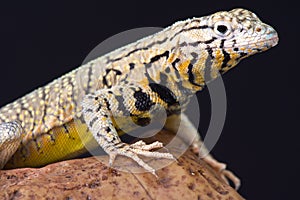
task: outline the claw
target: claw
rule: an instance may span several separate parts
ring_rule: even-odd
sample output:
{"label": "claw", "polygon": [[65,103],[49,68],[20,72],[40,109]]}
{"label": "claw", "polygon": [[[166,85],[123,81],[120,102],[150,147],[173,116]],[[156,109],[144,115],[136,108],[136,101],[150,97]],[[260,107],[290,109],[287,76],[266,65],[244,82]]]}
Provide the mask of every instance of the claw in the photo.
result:
{"label": "claw", "polygon": [[222,173],[221,178],[227,182],[227,184],[229,184],[228,181],[228,179],[232,181],[235,187],[235,190],[238,190],[241,185],[241,182],[239,178],[237,178],[237,176],[233,174],[234,173],[228,170],[224,170],[220,173]]}

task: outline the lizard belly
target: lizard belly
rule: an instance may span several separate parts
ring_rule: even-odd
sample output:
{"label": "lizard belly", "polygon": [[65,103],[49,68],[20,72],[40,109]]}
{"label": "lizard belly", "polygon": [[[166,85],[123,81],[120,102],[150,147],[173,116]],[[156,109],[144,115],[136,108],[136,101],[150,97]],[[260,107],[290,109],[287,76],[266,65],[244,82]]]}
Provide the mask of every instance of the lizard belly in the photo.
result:
{"label": "lizard belly", "polygon": [[[62,126],[59,126],[52,129],[49,132],[40,134],[36,137],[26,141],[26,143],[21,144],[21,145],[16,152],[3,168],[5,169],[9,169],[27,167],[40,167],[52,163],[68,159],[74,158],[87,152],[87,146],[89,150],[99,147],[99,145],[93,137],[92,133],[88,129],[87,125],[78,119],[74,119]],[[131,131],[137,127],[129,126],[127,121],[132,120],[135,125],[142,126],[147,123],[150,119],[146,118],[129,117],[119,118],[114,121],[114,125],[118,131],[118,134],[121,135],[125,134],[124,130]]]}
{"label": "lizard belly", "polygon": [[78,119],[74,119],[67,123],[63,126],[56,127],[46,133],[39,134],[36,138],[34,138],[26,142],[26,144],[21,144],[19,148],[5,166],[4,169],[8,169],[24,167],[38,167],[43,166],[47,164],[59,161],[73,158],[82,154],[86,152],[85,144],[89,144],[89,147],[96,147],[98,146],[92,135],[88,130],[88,127]]}

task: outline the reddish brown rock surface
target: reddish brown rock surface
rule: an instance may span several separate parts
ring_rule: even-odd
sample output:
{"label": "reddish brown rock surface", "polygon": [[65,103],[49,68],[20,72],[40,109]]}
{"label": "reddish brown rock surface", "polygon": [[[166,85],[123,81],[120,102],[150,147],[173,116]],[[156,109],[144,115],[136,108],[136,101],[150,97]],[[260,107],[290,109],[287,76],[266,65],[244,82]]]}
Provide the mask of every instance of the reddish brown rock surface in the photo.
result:
{"label": "reddish brown rock surface", "polygon": [[[175,162],[157,171],[158,179],[150,173],[129,173],[116,170],[109,168],[94,157],[70,160],[52,164],[42,168],[37,169],[29,168],[0,171],[0,199],[100,199],[199,199],[226,199],[230,200],[243,199],[234,189],[224,183],[215,172],[202,161],[198,159],[189,149],[186,153],[179,158],[177,163]],[[164,133],[167,138],[168,133]]]}

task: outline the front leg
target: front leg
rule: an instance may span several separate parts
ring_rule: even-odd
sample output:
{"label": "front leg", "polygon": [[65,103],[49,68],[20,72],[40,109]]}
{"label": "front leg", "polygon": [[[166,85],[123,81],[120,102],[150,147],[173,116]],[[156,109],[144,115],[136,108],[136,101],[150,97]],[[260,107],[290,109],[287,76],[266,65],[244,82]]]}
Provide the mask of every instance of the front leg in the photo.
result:
{"label": "front leg", "polygon": [[150,150],[163,147],[162,142],[157,142],[147,145],[142,140],[130,145],[122,142],[119,137],[116,129],[113,123],[113,119],[116,117],[141,116],[148,112],[153,104],[157,103],[151,97],[150,91],[145,88],[132,85],[126,86],[116,86],[109,89],[104,89],[96,91],[95,94],[89,94],[84,97],[82,104],[82,113],[85,121],[97,142],[109,156],[109,165],[112,165],[117,155],[127,156],[137,162],[142,167],[156,176],[154,169],[137,156],[142,155],[148,157],[172,159],[175,159],[172,154],[168,153],[152,152]]}
{"label": "front leg", "polygon": [[228,179],[231,180],[234,184],[236,189],[238,189],[240,185],[240,179],[230,171],[226,169],[226,164],[222,163],[218,161],[214,158],[209,153],[201,139],[199,134],[195,127],[184,113],[179,114],[181,115],[173,115],[169,117],[168,118],[165,125],[165,128],[173,132],[178,136],[187,144],[192,144],[192,147],[195,154],[196,154],[208,164],[216,171],[220,173],[223,180],[227,182],[228,184]]}

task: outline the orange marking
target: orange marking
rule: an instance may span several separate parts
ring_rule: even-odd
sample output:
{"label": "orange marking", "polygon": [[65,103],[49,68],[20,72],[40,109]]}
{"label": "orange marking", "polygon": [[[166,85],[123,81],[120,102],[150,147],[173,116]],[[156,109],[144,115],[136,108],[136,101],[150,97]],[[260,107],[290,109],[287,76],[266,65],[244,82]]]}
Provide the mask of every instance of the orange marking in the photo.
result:
{"label": "orange marking", "polygon": [[222,53],[220,49],[217,49],[215,52],[215,59],[214,66],[218,68],[219,69],[221,68],[224,58],[224,54]]}
{"label": "orange marking", "polygon": [[187,72],[188,65],[190,64],[190,60],[185,60],[187,61],[182,61],[184,62],[180,63],[180,65],[178,65],[178,69],[181,74],[182,72],[182,74]]}
{"label": "orange marking", "polygon": [[175,54],[173,53],[172,52],[169,56],[169,57],[167,61],[168,63],[172,63],[175,59]]}

